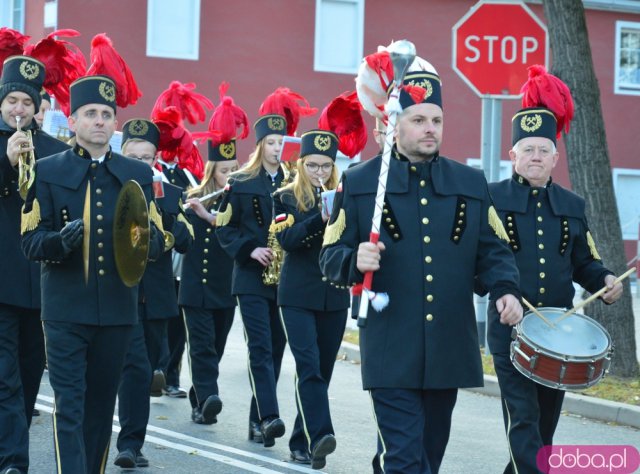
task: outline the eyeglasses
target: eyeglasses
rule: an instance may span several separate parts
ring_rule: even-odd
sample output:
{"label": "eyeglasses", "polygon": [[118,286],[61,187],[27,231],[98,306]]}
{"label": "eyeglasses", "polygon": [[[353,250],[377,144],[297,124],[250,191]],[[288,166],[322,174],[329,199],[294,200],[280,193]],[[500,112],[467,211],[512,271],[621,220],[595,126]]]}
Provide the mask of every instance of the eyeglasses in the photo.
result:
{"label": "eyeglasses", "polygon": [[305,163],[305,167],[311,172],[316,172],[320,170],[321,168],[323,172],[330,172],[333,168],[334,164],[332,163],[327,163],[320,165],[316,163]]}

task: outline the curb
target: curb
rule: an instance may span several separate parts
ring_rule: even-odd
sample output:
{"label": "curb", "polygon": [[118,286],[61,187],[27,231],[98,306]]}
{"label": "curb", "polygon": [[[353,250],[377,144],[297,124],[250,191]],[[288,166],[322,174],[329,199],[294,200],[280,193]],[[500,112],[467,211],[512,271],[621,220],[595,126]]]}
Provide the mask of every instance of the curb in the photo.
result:
{"label": "curb", "polygon": [[[587,396],[576,393],[566,392],[562,410],[576,415],[595,420],[629,426],[640,430],[640,408],[632,405]],[[479,387],[464,389],[469,391],[495,397],[501,396],[496,376],[484,375],[484,387]],[[337,358],[355,363],[360,363],[360,353],[358,345],[346,342],[342,342]]]}

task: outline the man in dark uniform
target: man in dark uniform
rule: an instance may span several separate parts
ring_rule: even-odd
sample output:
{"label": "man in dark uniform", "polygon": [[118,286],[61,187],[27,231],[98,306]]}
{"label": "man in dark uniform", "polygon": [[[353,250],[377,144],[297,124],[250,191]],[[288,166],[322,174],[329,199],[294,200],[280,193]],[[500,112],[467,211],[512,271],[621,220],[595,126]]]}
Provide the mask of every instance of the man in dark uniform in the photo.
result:
{"label": "man in dark uniform", "polygon": [[[622,295],[622,284],[614,284],[615,276],[603,266],[590,233],[585,215],[585,200],[551,181],[551,173],[559,158],[556,146],[557,135],[563,127],[551,110],[542,106],[524,108],[517,112],[512,119],[512,149],[508,152],[515,169],[512,178],[488,185],[500,217],[506,226],[519,271],[523,297],[536,307],[573,307],[574,281],[592,293],[606,285],[609,289],[602,298],[607,305],[617,300]],[[503,413],[510,454],[504,473],[535,474],[548,471],[542,466],[537,464],[536,457],[541,448],[552,444],[553,435],[559,419],[565,391],[546,387],[527,378],[516,369],[510,359],[511,328],[500,323],[494,307],[489,307],[488,338],[501,391]]]}
{"label": "man in dark uniform", "polygon": [[324,275],[331,280],[350,284],[362,282],[364,272],[373,271],[373,291],[389,293],[389,305],[379,313],[371,311],[366,327],[360,329],[363,387],[370,391],[381,445],[380,463],[385,473],[437,473],[448,441],[452,414],[459,388],[481,386],[483,381],[473,302],[474,278],[480,279],[491,292],[491,304],[496,305],[504,324],[516,324],[523,315],[519,302],[518,275],[513,256],[508,248],[505,231],[495,213],[482,173],[439,155],[443,126],[443,117],[439,78],[434,72],[419,71],[408,73],[404,83],[424,88],[423,101],[417,104],[403,89],[398,100],[403,110],[398,116],[386,191],[379,243],[368,242],[381,163],[380,156],[345,171],[336,196],[330,223],[325,232],[320,264]]}
{"label": "man in dark uniform", "polygon": [[[112,420],[121,369],[137,318],[137,286],[129,287],[121,280],[116,267],[113,229],[116,200],[125,182],[135,180],[140,184],[153,211],[152,172],[147,165],[112,152],[108,143],[116,128],[116,86],[108,76],[84,76],[72,83],[70,90],[71,103],[69,127],[76,135],[77,144],[74,148],[39,161],[36,167],[36,181],[29,191],[22,216],[23,250],[28,258],[42,263],[42,316],[46,345],[50,382],[55,394],[53,419],[57,472],[72,473],[103,473],[108,455]],[[163,237],[152,223],[150,230],[149,259],[158,259],[163,247]]]}
{"label": "man in dark uniform", "polygon": [[[21,153],[34,153],[36,160],[67,149],[67,145],[42,132],[33,118],[40,105],[40,92],[45,74],[44,64],[34,59],[24,56],[12,56],[5,60],[0,81],[0,226],[0,247],[4,271],[0,272],[0,472],[27,472],[29,461],[28,453],[29,449],[28,431],[45,363],[44,342],[40,317],[40,266],[26,259],[20,248],[20,218],[23,201],[18,191],[18,158]],[[17,131],[16,117],[20,117],[20,128],[31,132],[33,148],[29,143],[26,133]]]}
{"label": "man in dark uniform", "polygon": [[[167,319],[179,315],[172,268],[172,248],[181,253],[185,253],[193,241],[193,231],[182,209],[182,190],[175,185],[154,181],[155,196],[165,237],[164,251],[158,260],[148,263],[139,286],[138,303],[138,322],[134,327],[132,339],[124,364],[118,392],[118,412],[121,429],[117,441],[118,455],[113,463],[123,468],[146,467],[150,462],[141,452],[146,432],[150,409],[149,393],[141,388],[151,385],[153,369],[158,366],[162,344],[166,335]],[[131,119],[123,125],[123,138],[122,155],[139,160],[153,168],[160,136],[159,128],[149,119]]]}
{"label": "man in dark uniform", "polygon": [[[169,319],[164,350],[160,365],[161,369],[165,372],[166,382],[166,387],[163,391],[168,396],[174,398],[186,398],[187,392],[180,385],[180,375],[186,339],[185,325],[182,313]],[[168,162],[159,157],[158,162],[161,166],[163,175],[169,183],[180,188],[183,192],[198,185],[197,179],[190,171],[179,166],[177,156],[174,161]],[[183,255],[174,252],[173,256],[176,269],[179,273]],[[176,296],[179,290],[180,279],[179,274],[175,275],[175,288]]]}

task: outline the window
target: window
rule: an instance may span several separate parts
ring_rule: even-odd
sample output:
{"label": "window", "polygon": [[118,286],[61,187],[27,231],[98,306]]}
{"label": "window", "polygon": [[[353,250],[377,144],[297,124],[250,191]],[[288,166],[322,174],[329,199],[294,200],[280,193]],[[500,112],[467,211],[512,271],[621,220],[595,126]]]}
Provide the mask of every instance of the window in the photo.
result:
{"label": "window", "polygon": [[615,85],[614,90],[617,94],[640,95],[640,23],[617,21],[616,26],[615,65]]}
{"label": "window", "polygon": [[178,2],[171,0],[148,0],[147,23],[147,56],[182,59],[198,60],[199,56],[200,0],[182,0]]}
{"label": "window", "polygon": [[25,9],[24,4],[24,0],[5,0],[0,3],[0,26],[6,26],[24,33],[24,13]]}
{"label": "window", "polygon": [[57,28],[57,0],[52,1],[44,3],[44,28]]}
{"label": "window", "polygon": [[316,0],[315,42],[314,53],[314,71],[320,71],[350,74],[356,73],[363,56],[364,10],[364,0]]}
{"label": "window", "polygon": [[638,240],[640,208],[640,170],[636,169],[629,169],[615,168],[613,171],[613,181],[619,216],[621,224],[623,239],[628,240]]}
{"label": "window", "polygon": [[[499,165],[499,179],[496,181],[500,181],[508,178],[512,176],[512,162],[507,160],[500,160]],[[477,158],[469,158],[466,160],[466,164],[471,167],[482,170],[482,160]]]}

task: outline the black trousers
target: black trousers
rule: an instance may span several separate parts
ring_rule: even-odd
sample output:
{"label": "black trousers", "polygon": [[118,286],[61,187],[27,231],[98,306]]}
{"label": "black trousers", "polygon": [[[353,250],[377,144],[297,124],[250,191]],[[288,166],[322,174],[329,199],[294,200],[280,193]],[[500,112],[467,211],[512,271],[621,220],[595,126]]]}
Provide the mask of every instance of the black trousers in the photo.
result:
{"label": "black trousers", "polygon": [[[143,319],[134,326],[130,345],[127,352],[118,390],[118,414],[121,428],[117,441],[117,450],[121,451],[130,448],[139,454],[144,443],[150,410],[149,388],[151,384],[153,369],[158,364],[163,338],[166,332],[166,319],[147,320]],[[139,311],[139,316],[144,317],[144,307],[140,304]]]}
{"label": "black trousers", "polygon": [[28,309],[0,303],[0,471],[10,467],[15,467],[26,472],[29,465],[29,427],[45,364],[44,342],[39,309]]}
{"label": "black trousers", "polygon": [[539,469],[536,460],[537,453],[543,446],[552,445],[554,432],[558,424],[565,392],[547,387],[533,381],[524,376],[513,366],[509,353],[498,353],[493,355],[494,364],[501,392],[504,423],[510,450],[510,459],[504,471],[505,474],[536,474],[549,471],[543,466]]}
{"label": "black trousers", "polygon": [[329,406],[328,388],[346,324],[347,309],[336,311],[314,311],[296,307],[282,306],[281,310],[282,322],[289,346],[296,362],[295,390],[298,413],[289,443],[290,449],[311,452],[317,441],[325,435],[334,433]]}
{"label": "black trousers", "polygon": [[[160,363],[156,368],[160,368],[165,374],[167,386],[180,386],[180,379],[181,365],[185,347],[186,336],[184,319],[183,319],[182,311],[178,316],[174,317],[168,319],[166,337],[166,342],[163,346],[163,350]],[[175,280],[175,290],[177,295],[179,288],[179,280]]]}
{"label": "black trousers", "polygon": [[279,416],[276,387],[280,372],[281,364],[286,342],[276,303],[274,300],[255,295],[239,295],[238,300],[244,326],[245,336],[249,354],[249,378],[253,394],[250,416],[250,421],[259,421],[269,416]]}
{"label": "black trousers", "polygon": [[44,321],[44,330],[49,371],[49,380],[54,391],[55,401],[53,414],[54,444],[58,473],[102,473],[107,462],[112,429],[112,420],[121,371],[131,338],[133,326],[91,326],[75,323],[56,321]]}
{"label": "black trousers", "polygon": [[457,398],[457,389],[423,390],[384,388],[370,389],[373,402],[374,414],[378,428],[379,440],[382,450],[379,461],[384,474],[437,474],[443,458],[449,438],[452,414]]}
{"label": "black trousers", "polygon": [[216,309],[208,309],[185,306],[183,310],[187,332],[187,340],[192,386],[189,397],[193,407],[202,405],[209,395],[219,395],[218,383],[219,369],[219,363],[223,355],[226,344],[227,337],[233,322],[235,307]]}

